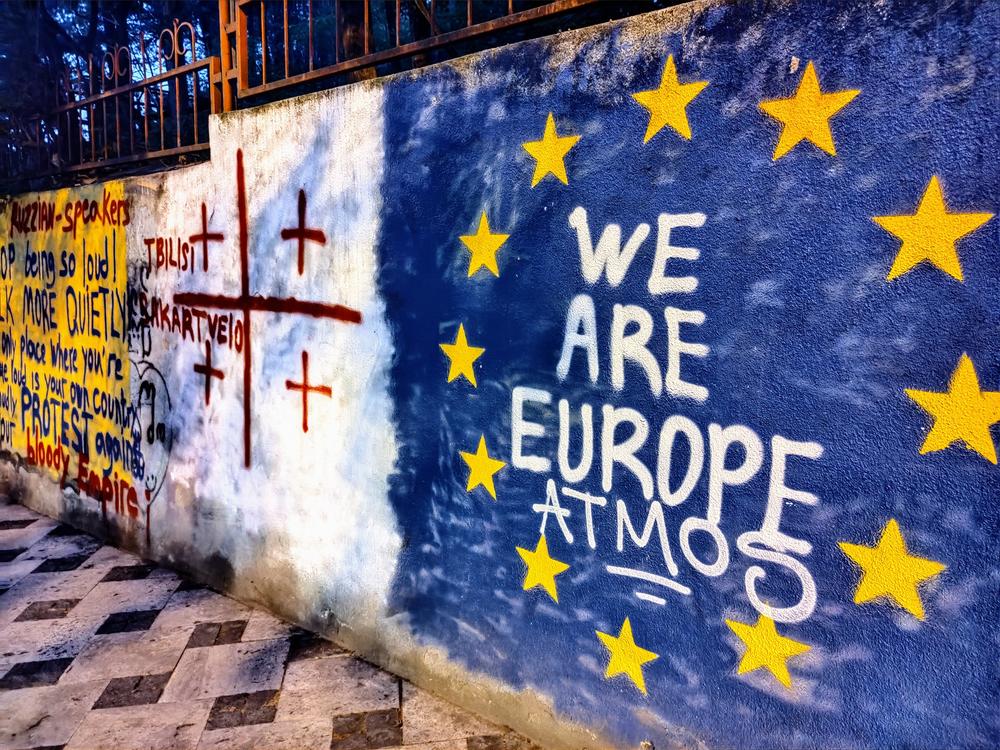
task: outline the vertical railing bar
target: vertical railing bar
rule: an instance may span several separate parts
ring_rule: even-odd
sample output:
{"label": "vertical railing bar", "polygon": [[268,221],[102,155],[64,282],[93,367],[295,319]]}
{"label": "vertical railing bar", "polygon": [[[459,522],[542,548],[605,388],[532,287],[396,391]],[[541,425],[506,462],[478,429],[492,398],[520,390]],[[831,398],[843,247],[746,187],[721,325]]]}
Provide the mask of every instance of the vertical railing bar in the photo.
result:
{"label": "vertical railing bar", "polygon": [[171,79],[173,84],[175,95],[175,131],[176,135],[175,140],[177,148],[182,145],[182,132],[183,122],[181,114],[181,103],[180,86],[183,81],[184,76],[175,76]]}
{"label": "vertical railing bar", "polygon": [[262,83],[267,84],[267,53],[266,32],[265,17],[266,13],[264,0],[260,1],[260,23],[261,45],[262,77]]}
{"label": "vertical railing bar", "polygon": [[[220,52],[222,74],[218,75],[220,100],[212,99],[212,112],[229,111],[232,100],[230,79],[228,74],[233,67],[232,58],[232,51],[229,28],[232,21],[232,9],[229,0],[218,0],[219,6]],[[212,75],[213,81],[216,77],[217,73],[213,71]]]}
{"label": "vertical railing bar", "polygon": [[396,0],[395,7],[395,26],[396,30],[395,37],[395,42],[396,46],[401,46],[401,0]]}
{"label": "vertical railing bar", "polygon": [[121,156],[120,115],[120,95],[114,96],[115,102],[115,129],[116,133],[115,150],[116,156]]}
{"label": "vertical railing bar", "polygon": [[164,133],[165,119],[163,105],[163,82],[162,80],[157,83],[158,89],[159,111],[158,109],[160,137],[159,144],[161,150],[165,148],[165,131]]}
{"label": "vertical railing bar", "polygon": [[129,130],[130,154],[135,154],[134,118],[135,100],[135,92],[131,89],[128,94],[128,126]]}
{"label": "vertical railing bar", "polygon": [[[107,99],[101,99],[102,107],[102,139],[104,157],[105,161],[108,157],[108,152],[107,123]],[[103,79],[103,71],[102,73],[102,81]]]}
{"label": "vertical railing bar", "polygon": [[[193,86],[192,91],[193,113],[193,140],[194,144],[200,144],[198,112],[198,96],[199,92],[198,83],[198,71],[196,70],[191,73]],[[209,86],[211,86],[211,78],[209,75]]]}
{"label": "vertical railing bar", "polygon": [[[148,90],[148,86],[143,86],[142,90],[143,108],[143,149],[149,150],[149,128],[148,117],[149,111]],[[141,74],[144,79],[146,76],[145,64],[146,62],[146,54],[144,40],[144,36],[140,36],[140,58],[142,66]]]}
{"label": "vertical railing bar", "polygon": [[370,52],[370,0],[364,0],[364,16],[363,20],[364,36],[363,50],[366,57]]}
{"label": "vertical railing bar", "polygon": [[[56,115],[55,126],[55,138],[56,154],[57,160],[62,158],[62,129],[62,125],[60,123],[62,119],[61,115]],[[56,99],[55,99],[57,108],[62,103],[59,89],[63,87],[63,82],[59,81],[56,85]]]}
{"label": "vertical railing bar", "polygon": [[284,76],[287,80],[289,76],[289,31],[288,8],[288,0],[283,0],[283,15],[284,37]]}
{"label": "vertical railing bar", "polygon": [[248,34],[246,7],[239,3],[237,6],[237,28],[236,32],[237,54],[238,88],[238,93],[249,87]]}
{"label": "vertical railing bar", "polygon": [[[69,161],[72,162],[72,147],[74,140],[72,137],[73,126],[75,110],[67,110],[67,131],[66,135],[67,139],[67,152]],[[67,98],[67,104],[71,103],[75,103],[76,99],[73,87],[74,81],[70,79],[69,88],[69,92]]]}
{"label": "vertical railing bar", "polygon": [[78,156],[81,163],[84,161],[83,152],[83,130],[81,112],[83,110],[77,109],[78,129]]}
{"label": "vertical railing bar", "polygon": [[[182,127],[180,86],[182,82],[181,77],[175,76],[170,78],[175,96],[175,140],[177,148],[182,145]],[[175,21],[174,42],[174,52],[173,56],[175,69],[180,65],[179,61],[181,58],[179,54],[179,31]],[[194,52],[192,48],[192,60],[194,56]]]}
{"label": "vertical railing bar", "polygon": [[[63,155],[62,150],[63,141],[62,134],[63,129],[61,123],[62,117],[58,114],[55,121],[56,153],[60,161]],[[55,103],[57,107],[62,104],[60,88],[66,89],[65,81],[68,77],[68,65],[64,65],[63,81],[56,86],[55,99]]]}
{"label": "vertical railing bar", "polygon": [[133,69],[131,51],[129,53],[129,75],[128,84],[130,88],[127,96],[128,110],[128,127],[129,129],[130,155],[135,154],[135,139],[134,112],[136,104],[135,90],[130,87],[133,85]]}
{"label": "vertical railing bar", "polygon": [[[225,103],[223,100],[223,92],[221,88],[217,89],[213,87],[210,90],[211,97],[210,104],[210,114],[216,114],[225,110]],[[219,59],[210,56],[209,69],[210,81],[220,74],[219,70],[221,66]]]}
{"label": "vertical railing bar", "polygon": [[[59,161],[63,156],[62,148],[63,142],[63,127],[61,123],[62,119],[62,115],[56,115],[55,122],[56,153]],[[57,83],[55,91],[55,104],[58,108],[62,103],[60,89],[61,88],[68,93],[68,86],[69,66],[64,64],[64,70],[61,83]],[[69,121],[67,118],[67,131],[69,128],[68,123]]]}
{"label": "vertical railing bar", "polygon": [[314,68],[314,51],[313,42],[314,28],[313,5],[313,0],[308,0],[308,53],[309,63],[308,68],[311,72]]}
{"label": "vertical railing bar", "polygon": [[341,5],[340,0],[335,0],[335,63],[340,63],[340,38],[341,10]]}
{"label": "vertical railing bar", "polygon": [[[94,106],[92,104],[87,107],[88,113],[88,131],[91,148],[91,161],[96,160],[96,138],[94,128]],[[88,97],[93,95],[93,54],[88,52],[87,61]],[[83,161],[82,153],[81,155],[81,161]]]}
{"label": "vertical railing bar", "polygon": [[[121,156],[120,118],[120,96],[114,96],[115,112],[115,130],[116,134],[115,147],[115,153],[116,157]],[[118,57],[119,53],[118,49],[116,46],[113,60],[114,88],[117,89],[119,84]]]}
{"label": "vertical railing bar", "polygon": [[471,27],[473,24],[473,9],[472,0],[467,0],[466,4],[467,6],[467,26]]}

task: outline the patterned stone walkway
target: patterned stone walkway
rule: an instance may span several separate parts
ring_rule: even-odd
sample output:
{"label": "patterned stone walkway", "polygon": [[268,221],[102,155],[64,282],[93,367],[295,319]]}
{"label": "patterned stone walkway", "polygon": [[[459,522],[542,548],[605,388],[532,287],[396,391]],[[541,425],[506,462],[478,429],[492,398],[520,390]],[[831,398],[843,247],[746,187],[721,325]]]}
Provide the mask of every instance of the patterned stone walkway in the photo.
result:
{"label": "patterned stone walkway", "polygon": [[409,750],[520,750],[532,747],[523,738],[481,720],[340,649],[332,643],[198,585],[18,505],[0,505],[0,749],[127,750],[360,750],[364,748],[405,748]]}

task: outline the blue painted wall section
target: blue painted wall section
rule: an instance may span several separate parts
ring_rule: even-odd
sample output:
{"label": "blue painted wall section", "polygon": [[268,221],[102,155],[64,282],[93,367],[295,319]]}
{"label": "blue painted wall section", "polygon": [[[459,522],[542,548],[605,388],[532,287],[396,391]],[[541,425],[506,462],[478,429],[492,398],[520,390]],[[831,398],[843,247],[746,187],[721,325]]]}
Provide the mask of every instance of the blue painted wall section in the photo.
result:
{"label": "blue painted wall section", "polygon": [[[393,386],[401,450],[391,496],[405,538],[391,603],[419,638],[475,671],[549,696],[562,715],[593,727],[624,747],[649,738],[659,747],[698,740],[721,747],[995,746],[1000,739],[997,621],[1000,376],[1000,272],[996,106],[1000,4],[882,3],[875,9],[805,1],[785,8],[749,3],[703,9],[678,23],[651,18],[554,43],[541,40],[388,84],[386,104],[386,169],[380,246],[382,287],[397,348]],[[605,270],[589,246],[636,251]],[[568,447],[569,467],[560,465],[560,434]]]}

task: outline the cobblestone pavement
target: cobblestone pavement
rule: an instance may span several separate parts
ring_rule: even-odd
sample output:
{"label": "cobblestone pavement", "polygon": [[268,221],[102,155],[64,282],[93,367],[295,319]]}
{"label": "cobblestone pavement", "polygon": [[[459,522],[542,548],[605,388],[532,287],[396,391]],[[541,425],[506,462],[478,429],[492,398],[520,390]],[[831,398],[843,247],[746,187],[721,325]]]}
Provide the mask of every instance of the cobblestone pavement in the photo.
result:
{"label": "cobblestone pavement", "polygon": [[18,505],[0,505],[0,749],[61,748],[68,750],[251,750],[351,750],[404,747],[408,750],[520,750],[533,747],[517,735],[479,719],[346,652],[330,642],[184,579]]}

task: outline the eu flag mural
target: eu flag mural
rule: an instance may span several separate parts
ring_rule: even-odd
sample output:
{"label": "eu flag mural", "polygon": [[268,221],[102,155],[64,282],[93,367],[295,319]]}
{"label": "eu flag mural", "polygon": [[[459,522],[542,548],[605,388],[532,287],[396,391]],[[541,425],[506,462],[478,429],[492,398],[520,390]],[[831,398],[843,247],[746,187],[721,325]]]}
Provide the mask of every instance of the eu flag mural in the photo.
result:
{"label": "eu flag mural", "polygon": [[704,8],[663,23],[630,23],[601,33],[528,43],[387,85],[380,283],[396,348],[391,376],[400,451],[390,490],[404,540],[389,605],[421,641],[476,672],[549,699],[558,714],[594,727],[624,747],[652,737],[657,747],[925,747],[993,745],[998,739],[998,430],[1000,419],[1000,253],[998,249],[997,4],[957,3],[933,13],[904,2],[873,9],[808,1],[763,12],[749,3]]}

